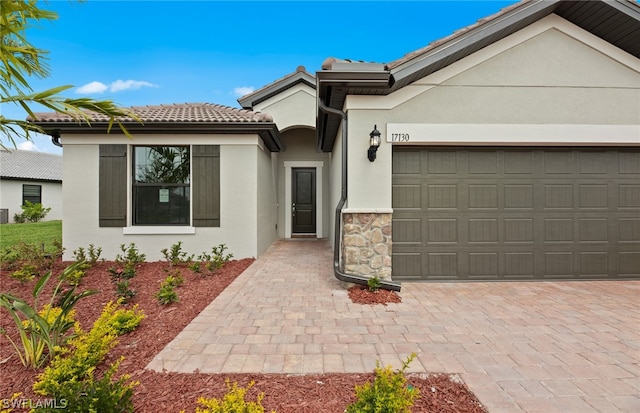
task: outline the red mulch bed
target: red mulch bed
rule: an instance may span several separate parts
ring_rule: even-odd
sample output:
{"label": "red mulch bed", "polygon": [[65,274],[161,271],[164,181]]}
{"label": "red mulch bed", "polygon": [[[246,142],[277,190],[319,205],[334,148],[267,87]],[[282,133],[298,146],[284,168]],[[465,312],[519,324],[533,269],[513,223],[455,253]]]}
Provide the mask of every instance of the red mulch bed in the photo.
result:
{"label": "red mulch bed", "polygon": [[[283,375],[275,374],[194,374],[162,373],[145,370],[145,366],[196,316],[241,273],[252,263],[253,259],[233,260],[213,275],[203,276],[183,267],[179,268],[185,280],[184,284],[176,289],[181,301],[167,306],[159,305],[153,295],[157,291],[169,265],[165,262],[142,263],[138,267],[137,274],[131,281],[131,286],[137,293],[128,305],[138,304],[147,317],[135,331],[121,337],[118,344],[107,357],[106,364],[125,356],[118,372],[127,373],[140,383],[135,389],[134,404],[138,412],[178,411],[194,412],[198,397],[221,397],[226,391],[225,378],[244,387],[252,380],[255,384],[246,397],[252,401],[259,392],[266,393],[262,403],[267,411],[299,413],[342,413],[347,405],[355,401],[353,386],[373,379],[373,373],[362,374]],[[413,409],[414,412],[454,412],[487,413],[483,407],[465,385],[457,382],[445,374],[409,375],[409,383],[421,391],[421,395]],[[77,318],[87,330],[100,313],[105,304],[117,298],[107,268],[114,266],[114,262],[100,262],[88,271],[78,290],[97,289],[100,293],[81,300],[76,307]],[[35,400],[43,398],[32,393],[32,386],[39,371],[29,370],[23,367],[6,337],[0,335],[0,399],[10,398],[15,392],[22,392],[24,398]],[[353,301],[367,304],[399,302],[400,298],[397,294],[382,290],[376,294],[357,288],[353,288],[348,292]],[[0,271],[0,290],[28,298],[35,282],[22,284],[8,277],[9,271]],[[0,309],[0,324],[16,340],[16,331],[6,310]],[[57,261],[53,271],[58,274],[68,263]]]}
{"label": "red mulch bed", "polygon": [[381,304],[386,305],[389,303],[401,303],[401,297],[394,291],[379,289],[375,291],[370,291],[368,287],[359,285],[351,287],[348,291],[348,294],[352,302],[360,304],[372,304],[370,305]]}

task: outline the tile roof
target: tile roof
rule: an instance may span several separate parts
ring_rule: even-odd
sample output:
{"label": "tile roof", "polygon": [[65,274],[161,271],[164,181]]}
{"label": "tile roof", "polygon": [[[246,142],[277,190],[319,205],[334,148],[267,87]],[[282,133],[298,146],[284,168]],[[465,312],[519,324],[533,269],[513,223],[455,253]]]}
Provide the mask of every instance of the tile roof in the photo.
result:
{"label": "tile roof", "polygon": [[63,173],[63,158],[61,155],[23,150],[3,150],[0,150],[0,178],[6,178],[36,180],[49,181],[62,181]]}
{"label": "tile roof", "polygon": [[421,56],[438,47],[439,46],[451,41],[476,28],[492,21],[502,16],[526,3],[530,2],[532,0],[522,0],[513,4],[503,8],[494,14],[481,18],[474,23],[468,26],[459,29],[447,36],[433,41],[424,47],[406,54],[402,57],[386,64],[387,70],[391,70],[413,59]]}
{"label": "tile roof", "polygon": [[[207,103],[186,103],[180,104],[137,106],[128,108],[145,123],[185,123],[190,122],[201,123],[272,122],[272,118],[269,114],[257,112],[220,105]],[[70,116],[53,112],[45,112],[43,113],[35,113],[35,118],[29,116],[26,120],[39,123],[76,123],[77,121]],[[108,122],[109,118],[103,114],[91,113],[91,122]],[[131,117],[119,119],[123,122],[136,122]]]}
{"label": "tile roof", "polygon": [[307,72],[305,67],[301,65],[297,67],[295,72],[286,75],[252,92],[241,97],[237,100],[243,108],[249,108],[299,83],[304,83],[315,89],[316,87],[314,75]]}

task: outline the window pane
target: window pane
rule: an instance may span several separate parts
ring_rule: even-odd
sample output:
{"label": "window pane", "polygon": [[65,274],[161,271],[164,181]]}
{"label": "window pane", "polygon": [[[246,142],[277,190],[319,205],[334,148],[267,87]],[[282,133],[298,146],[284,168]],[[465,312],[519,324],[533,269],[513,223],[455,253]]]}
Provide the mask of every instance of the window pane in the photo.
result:
{"label": "window pane", "polygon": [[41,203],[41,185],[31,185],[23,184],[23,205],[27,201],[34,203]]}
{"label": "window pane", "polygon": [[190,225],[190,211],[189,186],[167,187],[152,185],[150,186],[146,185],[134,187],[134,224],[141,225]]}
{"label": "window pane", "polygon": [[157,146],[152,147],[135,147],[135,181],[138,183],[175,183],[188,184],[190,172],[190,153],[188,146],[175,146],[171,147]]}

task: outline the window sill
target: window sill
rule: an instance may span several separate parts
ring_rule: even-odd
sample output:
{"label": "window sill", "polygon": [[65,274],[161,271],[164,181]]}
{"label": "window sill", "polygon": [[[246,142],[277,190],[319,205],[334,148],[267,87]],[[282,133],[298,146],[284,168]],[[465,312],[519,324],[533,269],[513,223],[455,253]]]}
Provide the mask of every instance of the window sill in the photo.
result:
{"label": "window sill", "polygon": [[133,226],[129,227],[123,227],[123,235],[172,235],[195,234],[197,228],[190,226]]}

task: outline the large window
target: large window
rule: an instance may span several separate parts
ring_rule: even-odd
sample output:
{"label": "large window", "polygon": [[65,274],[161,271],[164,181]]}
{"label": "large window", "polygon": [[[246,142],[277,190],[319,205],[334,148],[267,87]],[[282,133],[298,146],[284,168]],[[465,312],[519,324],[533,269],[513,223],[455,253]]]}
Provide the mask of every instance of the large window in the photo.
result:
{"label": "large window", "polygon": [[133,157],[133,225],[190,225],[190,146],[134,146]]}
{"label": "large window", "polygon": [[42,191],[41,185],[35,185],[23,184],[23,193],[22,200],[23,206],[27,200],[28,201],[34,204],[38,203],[42,203],[41,195]]}

